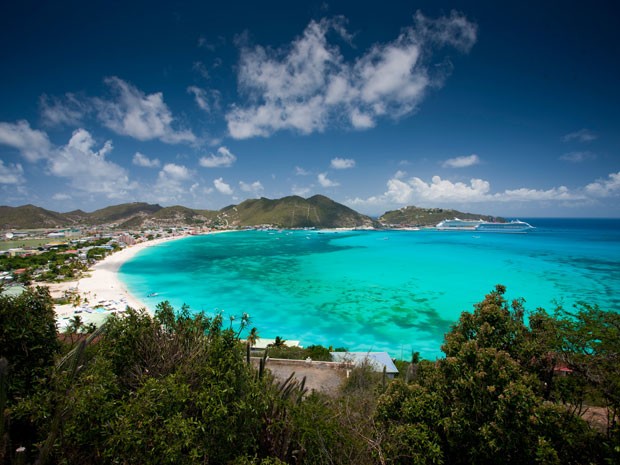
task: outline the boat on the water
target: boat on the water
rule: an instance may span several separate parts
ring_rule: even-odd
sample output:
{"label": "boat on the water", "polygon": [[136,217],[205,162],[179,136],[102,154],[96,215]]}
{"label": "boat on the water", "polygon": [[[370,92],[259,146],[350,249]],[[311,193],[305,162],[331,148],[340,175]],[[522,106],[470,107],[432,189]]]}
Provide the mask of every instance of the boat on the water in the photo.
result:
{"label": "boat on the water", "polygon": [[511,233],[526,232],[535,228],[528,223],[518,220],[513,220],[509,222],[492,222],[481,220],[461,220],[456,218],[451,220],[444,220],[436,225],[436,229],[444,231],[448,230],[457,231],[495,232]]}
{"label": "boat on the water", "polygon": [[436,229],[441,230],[453,230],[474,231],[484,220],[463,220],[456,218],[451,220],[444,220],[436,225]]}
{"label": "boat on the water", "polygon": [[491,222],[483,222],[478,225],[476,229],[477,232],[513,232],[511,233],[520,232],[526,232],[535,228],[528,223],[518,220],[512,220],[512,221],[503,223]]}

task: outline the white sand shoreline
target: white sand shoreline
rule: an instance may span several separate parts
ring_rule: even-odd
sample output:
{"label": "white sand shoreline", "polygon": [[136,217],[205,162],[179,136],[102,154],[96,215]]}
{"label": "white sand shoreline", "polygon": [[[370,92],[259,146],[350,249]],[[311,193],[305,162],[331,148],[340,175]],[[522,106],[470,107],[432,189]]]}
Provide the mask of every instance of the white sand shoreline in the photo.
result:
{"label": "white sand shoreline", "polygon": [[[72,317],[79,315],[84,324],[94,323],[96,325],[102,324],[110,313],[123,313],[128,306],[134,309],[144,309],[152,315],[155,308],[150,308],[143,300],[130,293],[118,276],[118,271],[124,263],[146,248],[160,245],[167,242],[192,237],[188,235],[179,235],[142,242],[111,254],[94,265],[91,269],[89,275],[77,280],[51,284],[47,285],[53,298],[63,297],[67,291],[75,292],[80,296],[81,304],[77,306],[73,304],[55,305],[57,325],[60,331],[64,330]],[[227,232],[231,232],[235,230],[218,230],[207,233],[209,235]]]}
{"label": "white sand shoreline", "polygon": [[[127,306],[137,309],[145,309],[152,314],[154,310],[139,298],[130,293],[118,276],[118,271],[123,264],[132,258],[139,252],[147,248],[159,245],[163,243],[190,237],[185,235],[157,239],[140,243],[111,254],[91,267],[90,275],[77,280],[47,285],[53,298],[62,297],[66,291],[76,292],[80,297],[81,303],[79,307],[72,304],[62,305],[56,305],[55,310],[60,329],[62,329],[71,317],[79,314],[84,323],[100,324],[110,312],[123,312]],[[107,311],[93,312],[87,310],[107,303]]]}

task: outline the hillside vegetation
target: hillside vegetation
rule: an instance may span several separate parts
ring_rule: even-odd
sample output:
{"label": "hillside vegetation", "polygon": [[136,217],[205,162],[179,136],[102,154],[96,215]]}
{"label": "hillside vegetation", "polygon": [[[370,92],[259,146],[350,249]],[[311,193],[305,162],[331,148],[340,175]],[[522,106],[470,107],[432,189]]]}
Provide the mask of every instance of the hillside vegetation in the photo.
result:
{"label": "hillside vegetation", "polygon": [[506,221],[502,218],[473,213],[466,213],[451,209],[431,208],[423,208],[412,206],[408,206],[400,209],[386,212],[378,219],[382,224],[387,225],[435,226],[438,223],[444,220],[457,218],[465,220],[471,219],[476,220],[481,219],[487,221],[497,221],[501,222]]}
{"label": "hillside vegetation", "polygon": [[7,229],[49,228],[64,226],[75,224],[75,219],[71,216],[66,216],[60,213],[50,211],[30,204],[17,207],[0,206],[0,228]]}
{"label": "hillside vegetation", "polygon": [[307,199],[297,196],[291,196],[276,200],[264,198],[247,200],[236,206],[228,206],[220,212],[220,218],[228,220],[229,225],[236,226],[250,226],[268,224],[284,228],[316,227],[321,228],[352,227],[368,227],[373,225],[372,219],[355,211],[324,196],[316,195]]}
{"label": "hillside vegetation", "polygon": [[218,211],[198,210],[180,206],[162,207],[157,204],[150,204],[142,202],[135,202],[106,207],[89,213],[79,210],[64,213],[59,213],[31,205],[16,207],[0,207],[0,228],[9,229],[59,228],[79,225],[88,226],[107,225],[114,224],[123,229],[150,226],[176,226],[202,224],[210,222],[217,217]]}

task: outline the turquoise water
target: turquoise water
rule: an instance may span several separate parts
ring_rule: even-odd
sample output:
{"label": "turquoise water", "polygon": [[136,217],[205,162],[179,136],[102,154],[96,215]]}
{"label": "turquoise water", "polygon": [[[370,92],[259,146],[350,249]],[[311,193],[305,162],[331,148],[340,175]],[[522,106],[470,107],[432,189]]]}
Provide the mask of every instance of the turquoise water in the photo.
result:
{"label": "turquoise water", "polygon": [[[120,269],[120,276],[131,292],[153,309],[159,301],[168,300],[178,309],[182,304],[211,313],[222,311],[227,316],[248,312],[262,337],[300,340],[303,345],[319,344],[359,351],[385,350],[395,357],[409,358],[412,349],[428,358],[439,357],[443,336],[464,310],[469,310],[499,283],[507,285],[509,298],[524,297],[528,310],[540,307],[552,310],[559,302],[567,308],[583,300],[613,311],[620,311],[620,220],[530,220],[538,228],[529,234],[508,234],[424,231],[364,231],[342,232],[293,231],[249,231],[193,237],[165,243],[144,250]],[[158,292],[157,297],[147,297],[150,292]]]}

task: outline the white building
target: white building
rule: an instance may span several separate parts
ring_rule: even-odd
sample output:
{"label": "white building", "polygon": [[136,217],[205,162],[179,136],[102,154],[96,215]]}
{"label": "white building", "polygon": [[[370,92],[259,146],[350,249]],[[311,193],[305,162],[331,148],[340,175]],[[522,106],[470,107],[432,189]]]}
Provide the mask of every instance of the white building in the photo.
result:
{"label": "white building", "polygon": [[387,352],[330,352],[333,362],[345,363],[349,363],[355,366],[361,366],[365,364],[369,365],[377,372],[382,373],[385,367],[387,377],[392,378],[399,373],[391,358]]}

